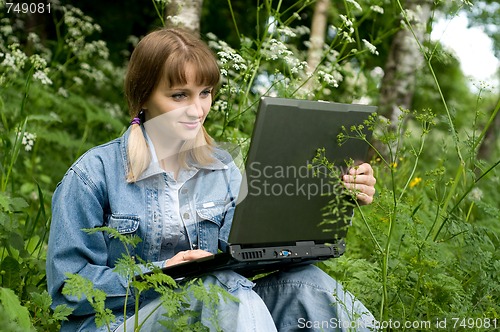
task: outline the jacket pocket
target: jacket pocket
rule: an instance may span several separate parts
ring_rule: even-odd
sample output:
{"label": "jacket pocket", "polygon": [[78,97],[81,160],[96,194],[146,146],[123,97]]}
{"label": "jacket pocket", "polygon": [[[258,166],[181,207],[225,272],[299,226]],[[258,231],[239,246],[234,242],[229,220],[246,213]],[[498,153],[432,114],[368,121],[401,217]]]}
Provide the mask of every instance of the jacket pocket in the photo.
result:
{"label": "jacket pocket", "polygon": [[[108,223],[108,227],[112,228],[122,235],[136,233],[139,227],[140,223],[140,218],[134,215],[118,214],[112,214],[109,219]],[[109,233],[108,235],[111,239],[115,237],[113,233]]]}
{"label": "jacket pocket", "polygon": [[[130,255],[131,257],[135,257],[137,253],[136,246],[129,243],[124,243],[121,239],[116,236],[116,233],[108,231],[108,264],[110,267],[114,267],[117,261],[125,255]],[[137,235],[140,224],[140,217],[133,215],[113,214],[109,217],[107,226],[116,231],[123,236],[132,236]]]}
{"label": "jacket pocket", "polygon": [[216,253],[218,247],[220,230],[223,223],[225,212],[225,201],[216,201],[218,202],[210,201],[212,202],[201,203],[196,205],[197,216],[198,220],[197,227],[197,240],[199,248],[208,251],[212,253]]}
{"label": "jacket pocket", "polygon": [[226,203],[225,201],[212,201],[208,202],[202,203],[197,204],[196,209],[198,217],[202,220],[206,220],[211,221],[219,227],[221,226],[225,211],[224,212]]}

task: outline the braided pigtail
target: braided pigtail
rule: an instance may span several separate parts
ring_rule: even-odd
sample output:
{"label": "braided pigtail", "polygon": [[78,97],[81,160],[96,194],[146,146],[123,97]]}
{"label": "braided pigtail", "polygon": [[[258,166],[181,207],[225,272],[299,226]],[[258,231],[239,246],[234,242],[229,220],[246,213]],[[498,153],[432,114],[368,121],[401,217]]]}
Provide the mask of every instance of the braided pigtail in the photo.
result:
{"label": "braided pigtail", "polygon": [[140,175],[144,172],[151,162],[151,158],[149,149],[140,124],[140,117],[135,117],[131,123],[131,129],[130,134],[128,140],[128,152],[129,168],[127,176],[127,182],[132,183],[136,181]]}

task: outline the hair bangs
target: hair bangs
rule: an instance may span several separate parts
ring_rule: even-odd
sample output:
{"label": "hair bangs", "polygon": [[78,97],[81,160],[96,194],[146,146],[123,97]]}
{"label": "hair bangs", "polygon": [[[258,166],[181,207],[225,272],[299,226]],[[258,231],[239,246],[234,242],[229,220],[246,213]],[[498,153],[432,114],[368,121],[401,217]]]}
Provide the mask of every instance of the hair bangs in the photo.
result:
{"label": "hair bangs", "polygon": [[202,86],[206,86],[217,87],[220,81],[220,73],[218,65],[213,56],[213,55],[198,49],[190,48],[186,49],[178,50],[177,54],[173,54],[165,61],[165,65],[163,69],[163,77],[167,86],[171,87],[182,86],[187,84],[186,70],[188,66],[193,66],[193,71],[195,74],[195,84]]}

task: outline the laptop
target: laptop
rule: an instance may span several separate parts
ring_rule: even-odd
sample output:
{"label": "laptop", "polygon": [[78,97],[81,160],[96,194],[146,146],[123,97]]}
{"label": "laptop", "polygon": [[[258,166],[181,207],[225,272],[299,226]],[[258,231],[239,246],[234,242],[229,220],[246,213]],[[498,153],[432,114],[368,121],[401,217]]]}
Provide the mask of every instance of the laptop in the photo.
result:
{"label": "laptop", "polygon": [[[269,97],[261,97],[249,149],[245,162],[245,170],[228,240],[228,250],[214,255],[164,268],[163,272],[175,279],[198,276],[202,274],[224,269],[231,269],[247,277],[300,264],[308,264],[341,256],[345,250],[345,237],[352,218],[354,205],[351,197],[339,183],[341,174],[346,172],[349,164],[365,162],[369,145],[361,139],[350,139],[340,146],[337,137],[342,131],[361,124],[377,110],[375,106]],[[364,130],[368,141],[372,132]]]}

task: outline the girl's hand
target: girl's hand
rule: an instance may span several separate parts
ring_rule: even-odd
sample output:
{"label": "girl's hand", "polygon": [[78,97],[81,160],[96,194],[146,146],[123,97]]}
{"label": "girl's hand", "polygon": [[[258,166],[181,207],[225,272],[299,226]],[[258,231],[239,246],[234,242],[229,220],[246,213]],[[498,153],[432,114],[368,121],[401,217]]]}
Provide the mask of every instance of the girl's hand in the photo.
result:
{"label": "girl's hand", "polygon": [[173,256],[171,259],[167,260],[166,264],[165,265],[166,267],[193,260],[213,255],[211,253],[200,249],[195,249],[197,250],[192,250],[182,251]]}
{"label": "girl's hand", "polygon": [[373,200],[375,193],[375,187],[376,180],[373,174],[373,170],[370,164],[366,163],[351,168],[348,174],[343,175],[343,180],[346,188],[358,191],[356,196],[360,204],[363,205],[371,204]]}

